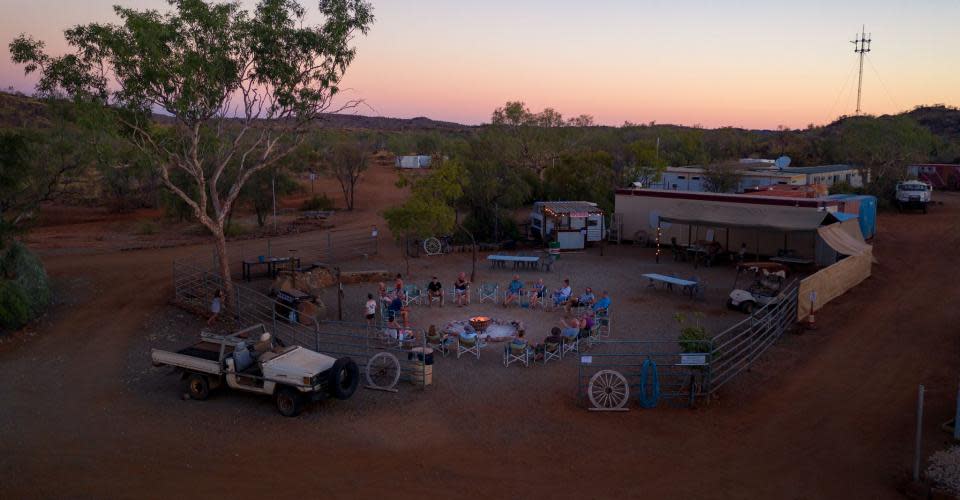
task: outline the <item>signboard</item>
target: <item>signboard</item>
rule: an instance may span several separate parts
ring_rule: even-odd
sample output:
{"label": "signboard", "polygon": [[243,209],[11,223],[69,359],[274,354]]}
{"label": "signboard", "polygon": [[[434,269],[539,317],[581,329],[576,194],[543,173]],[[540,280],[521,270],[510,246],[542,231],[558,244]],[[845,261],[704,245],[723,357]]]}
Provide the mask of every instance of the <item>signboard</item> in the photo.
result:
{"label": "signboard", "polygon": [[581,356],[581,364],[592,364],[592,356]]}
{"label": "signboard", "polygon": [[699,366],[706,365],[707,354],[681,354],[680,364],[687,366]]}

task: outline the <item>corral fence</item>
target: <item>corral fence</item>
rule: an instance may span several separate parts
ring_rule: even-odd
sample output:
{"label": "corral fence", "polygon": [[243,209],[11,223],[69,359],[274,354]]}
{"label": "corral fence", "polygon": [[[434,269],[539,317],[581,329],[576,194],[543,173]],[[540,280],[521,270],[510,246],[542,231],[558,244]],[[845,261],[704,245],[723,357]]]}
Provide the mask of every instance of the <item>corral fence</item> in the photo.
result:
{"label": "corral fence", "polygon": [[[349,356],[360,366],[363,384],[368,388],[395,391],[401,380],[408,381],[422,388],[432,381],[432,365],[416,348],[426,349],[426,337],[422,331],[416,331],[416,341],[399,341],[394,331],[381,322],[371,324],[320,320],[286,305],[269,296],[233,281],[232,303],[224,304],[224,314],[240,328],[263,323],[283,345],[297,345],[336,357]],[[198,266],[195,261],[173,261],[174,302],[182,307],[201,314],[208,314],[209,305],[216,291],[224,289],[224,281],[218,272]]]}
{"label": "corral fence", "polygon": [[[236,241],[228,245],[227,254],[231,276],[235,279],[242,279],[244,264],[253,265],[264,264],[274,259],[288,259],[276,265],[281,269],[290,269],[293,260],[298,261],[302,269],[317,265],[329,265],[356,259],[365,259],[378,255],[380,247],[379,233],[372,229],[346,229],[326,231],[290,238],[275,238]],[[177,261],[203,269],[220,269],[217,265],[218,260],[214,248]],[[258,273],[266,269],[256,269]]]}
{"label": "corral fence", "polygon": [[776,300],[758,309],[751,315],[710,339],[681,341],[676,339],[643,341],[639,340],[603,340],[595,343],[592,350],[580,353],[577,390],[579,404],[595,411],[625,411],[636,401],[642,407],[653,408],[662,402],[677,406],[691,406],[706,400],[750,366],[787,331],[795,326],[798,301],[798,284],[794,282],[789,285]]}

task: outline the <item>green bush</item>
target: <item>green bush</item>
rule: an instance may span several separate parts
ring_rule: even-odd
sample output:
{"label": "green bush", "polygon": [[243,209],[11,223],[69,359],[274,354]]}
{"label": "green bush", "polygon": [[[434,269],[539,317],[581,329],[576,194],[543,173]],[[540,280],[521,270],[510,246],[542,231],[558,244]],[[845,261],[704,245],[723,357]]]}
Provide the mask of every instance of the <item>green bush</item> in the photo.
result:
{"label": "green bush", "polygon": [[6,281],[14,282],[25,297],[28,309],[29,317],[35,317],[43,313],[51,299],[49,280],[41,261],[19,242],[13,242],[0,260],[0,276]]}
{"label": "green bush", "polygon": [[705,328],[700,324],[699,319],[702,314],[698,313],[693,314],[696,319],[695,324],[688,324],[685,316],[678,312],[674,317],[680,327],[680,334],[678,338],[678,342],[683,353],[709,353],[711,350],[711,345],[710,338],[707,334]]}
{"label": "green bush", "polygon": [[324,194],[316,195],[304,201],[300,210],[307,211],[328,211],[334,209],[334,201]]}
{"label": "green bush", "polygon": [[30,312],[28,302],[26,295],[15,281],[0,281],[0,332],[17,330],[28,322],[30,318]]}

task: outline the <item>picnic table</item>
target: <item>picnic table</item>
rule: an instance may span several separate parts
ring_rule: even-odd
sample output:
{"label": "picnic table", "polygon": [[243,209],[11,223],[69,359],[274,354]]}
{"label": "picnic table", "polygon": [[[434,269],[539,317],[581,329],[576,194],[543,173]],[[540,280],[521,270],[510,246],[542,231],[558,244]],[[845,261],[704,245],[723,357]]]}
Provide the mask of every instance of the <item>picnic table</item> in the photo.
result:
{"label": "picnic table", "polygon": [[694,292],[699,285],[696,281],[686,280],[672,276],[664,275],[656,273],[648,273],[641,275],[649,280],[649,287],[655,287],[656,283],[659,282],[665,284],[670,290],[675,285],[679,286],[686,293],[690,293],[691,296],[694,296]]}
{"label": "picnic table", "polygon": [[516,269],[521,266],[537,267],[540,261],[540,256],[522,256],[500,255],[489,255],[487,258],[495,268],[503,268],[507,262],[513,262],[513,268]]}
{"label": "picnic table", "polygon": [[251,268],[262,265],[267,268],[267,275],[271,278],[275,277],[281,264],[289,263],[292,261],[295,268],[300,268],[300,258],[296,257],[272,257],[261,260],[244,260],[242,264],[242,271],[243,279],[249,282],[251,279]]}

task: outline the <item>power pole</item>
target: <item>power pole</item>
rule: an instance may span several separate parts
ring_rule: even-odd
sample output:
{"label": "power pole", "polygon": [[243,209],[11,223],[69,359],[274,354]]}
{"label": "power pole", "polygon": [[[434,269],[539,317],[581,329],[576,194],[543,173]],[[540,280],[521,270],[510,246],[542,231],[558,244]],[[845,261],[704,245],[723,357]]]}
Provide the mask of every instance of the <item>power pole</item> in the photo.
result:
{"label": "power pole", "polygon": [[861,115],[861,109],[862,82],[863,70],[863,66],[864,56],[866,52],[870,52],[871,35],[865,33],[865,26],[864,24],[862,31],[859,35],[855,35],[855,39],[850,42],[855,44],[855,51],[859,56],[859,67],[858,90],[857,98],[856,115]]}

